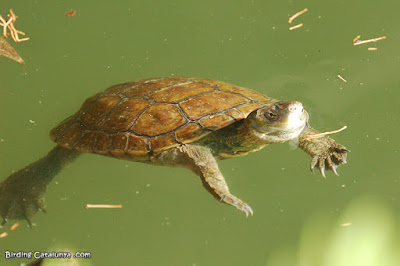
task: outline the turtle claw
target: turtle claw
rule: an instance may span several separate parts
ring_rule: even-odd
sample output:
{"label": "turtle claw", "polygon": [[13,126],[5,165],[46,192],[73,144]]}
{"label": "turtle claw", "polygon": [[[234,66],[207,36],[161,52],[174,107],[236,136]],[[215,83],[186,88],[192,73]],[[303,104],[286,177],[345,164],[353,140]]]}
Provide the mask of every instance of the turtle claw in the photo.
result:
{"label": "turtle claw", "polygon": [[7,221],[4,217],[3,220],[0,226],[0,228],[3,228],[4,226],[7,222]]}
{"label": "turtle claw", "polygon": [[42,212],[47,213],[47,211],[44,204],[44,200],[42,199],[40,199],[34,203],[35,206],[42,211]]}
{"label": "turtle claw", "polygon": [[310,170],[313,172],[314,169],[318,162],[318,157],[316,156],[315,155],[312,159],[310,166]]}
{"label": "turtle claw", "polygon": [[339,176],[336,168],[342,164],[346,164],[347,154],[350,151],[342,145],[335,142],[333,142],[327,149],[321,150],[320,154],[314,154],[309,168],[312,170],[317,166],[323,177],[326,179],[325,170],[331,170],[335,175]]}
{"label": "turtle claw", "polygon": [[325,173],[325,160],[319,160],[318,167],[319,171],[320,169],[321,175],[325,178],[326,178]]}
{"label": "turtle claw", "polygon": [[325,172],[325,168],[319,168],[321,174],[325,179],[326,177]]}
{"label": "turtle claw", "polygon": [[245,212],[246,216],[246,219],[249,215],[250,213],[252,217],[253,215],[253,211],[251,207],[247,204],[246,204],[245,208],[241,210],[244,212]]}
{"label": "turtle claw", "polygon": [[253,215],[253,209],[247,204],[238,198],[231,194],[227,194],[229,195],[222,195],[221,197],[221,201],[222,201],[233,206],[239,210],[244,212],[246,215],[246,217],[248,217],[250,213],[252,217]]}
{"label": "turtle claw", "polygon": [[30,220],[30,219],[26,218],[26,220],[28,224],[28,225],[32,230],[33,228],[32,224]]}
{"label": "turtle claw", "polygon": [[330,167],[330,170],[337,176],[339,176],[338,172],[336,170],[337,166],[336,166],[332,164]]}
{"label": "turtle claw", "polygon": [[340,176],[339,175],[336,170],[337,166],[333,163],[331,157],[327,157],[326,160],[328,169],[332,171],[336,176]]}
{"label": "turtle claw", "polygon": [[338,151],[345,152],[352,152],[344,146],[340,144],[336,143],[336,147],[335,147]]}

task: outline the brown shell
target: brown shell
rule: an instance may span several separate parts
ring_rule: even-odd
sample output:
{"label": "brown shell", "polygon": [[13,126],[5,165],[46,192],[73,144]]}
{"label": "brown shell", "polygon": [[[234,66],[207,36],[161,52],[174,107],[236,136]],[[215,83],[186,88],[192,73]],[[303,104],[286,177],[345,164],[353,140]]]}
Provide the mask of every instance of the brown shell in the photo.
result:
{"label": "brown shell", "polygon": [[147,160],[150,155],[185,143],[189,143],[199,139],[213,131],[220,129],[246,117],[249,113],[274,100],[260,93],[218,81],[206,79],[184,78],[173,77],[149,79],[112,86],[101,93],[97,94],[86,100],[78,112],[65,120],[51,131],[50,135],[53,141],[64,147],[74,149],[83,152],[91,152],[118,157],[133,157],[139,160]]}

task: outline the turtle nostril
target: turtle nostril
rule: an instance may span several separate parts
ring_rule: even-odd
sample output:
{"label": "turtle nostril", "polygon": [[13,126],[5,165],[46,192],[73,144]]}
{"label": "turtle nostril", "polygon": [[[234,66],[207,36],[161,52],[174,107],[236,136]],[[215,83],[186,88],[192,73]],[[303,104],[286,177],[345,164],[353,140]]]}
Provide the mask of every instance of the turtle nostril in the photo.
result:
{"label": "turtle nostril", "polygon": [[298,106],[297,105],[293,105],[289,107],[289,111],[292,112],[297,110],[298,108]]}

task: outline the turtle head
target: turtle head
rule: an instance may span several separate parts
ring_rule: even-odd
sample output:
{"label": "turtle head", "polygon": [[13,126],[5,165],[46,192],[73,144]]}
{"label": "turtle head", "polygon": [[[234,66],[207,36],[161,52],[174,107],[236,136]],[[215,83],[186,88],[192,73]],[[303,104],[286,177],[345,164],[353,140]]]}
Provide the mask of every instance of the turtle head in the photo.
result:
{"label": "turtle head", "polygon": [[265,105],[261,108],[254,111],[247,117],[247,122],[254,134],[266,141],[268,143],[281,143],[296,138],[303,130],[308,120],[308,114],[304,109],[302,103],[295,101],[282,101],[278,102],[275,102]]}

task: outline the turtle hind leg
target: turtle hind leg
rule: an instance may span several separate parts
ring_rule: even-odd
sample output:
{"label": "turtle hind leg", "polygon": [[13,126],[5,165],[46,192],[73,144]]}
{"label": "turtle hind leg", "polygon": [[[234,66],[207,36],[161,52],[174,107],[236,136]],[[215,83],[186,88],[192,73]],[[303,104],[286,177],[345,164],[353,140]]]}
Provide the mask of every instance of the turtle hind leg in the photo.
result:
{"label": "turtle hind leg", "polygon": [[222,201],[233,206],[242,211],[246,213],[246,218],[249,214],[253,215],[253,211],[251,207],[240,199],[230,193],[229,189],[224,177],[220,171],[216,160],[209,149],[205,147],[196,145],[186,144],[177,148],[183,154],[185,159],[183,165],[189,168],[201,177],[204,185],[211,193]]}
{"label": "turtle hind leg", "polygon": [[37,187],[26,186],[26,184],[22,183],[23,179],[13,179],[12,182],[4,182],[0,184],[0,189],[1,193],[0,198],[0,214],[3,219],[2,226],[6,223],[8,219],[17,219],[26,220],[30,228],[32,228],[32,224],[30,218],[36,214],[39,209],[45,212],[43,194],[45,193],[46,187],[44,186],[35,186]]}
{"label": "turtle hind leg", "polygon": [[18,171],[12,174],[0,184],[0,215],[4,220],[13,219],[22,219],[27,220],[29,226],[32,226],[30,219],[40,210],[45,211],[43,197],[46,191],[46,187],[52,180],[63,168],[65,166],[73,161],[80,153],[76,151],[56,146],[46,156]]}

